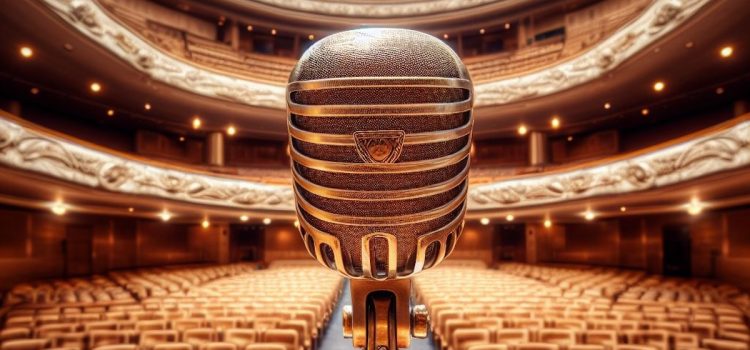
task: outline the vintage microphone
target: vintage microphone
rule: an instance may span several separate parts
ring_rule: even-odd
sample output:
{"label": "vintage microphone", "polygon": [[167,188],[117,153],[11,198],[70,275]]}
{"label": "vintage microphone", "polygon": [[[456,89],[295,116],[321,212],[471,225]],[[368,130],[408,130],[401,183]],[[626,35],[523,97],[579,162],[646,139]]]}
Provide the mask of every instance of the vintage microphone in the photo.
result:
{"label": "vintage microphone", "polygon": [[464,65],[452,49],[436,38],[416,31],[396,29],[362,29],[343,32],[322,39],[304,53],[291,74],[287,90],[288,122],[296,204],[301,233],[309,253],[322,264],[351,279],[352,306],[344,308],[344,335],[353,338],[354,346],[370,350],[408,348],[411,336],[427,337],[428,312],[421,304],[410,308],[410,277],[441,262],[452,250],[463,228],[472,125],[472,84]]}

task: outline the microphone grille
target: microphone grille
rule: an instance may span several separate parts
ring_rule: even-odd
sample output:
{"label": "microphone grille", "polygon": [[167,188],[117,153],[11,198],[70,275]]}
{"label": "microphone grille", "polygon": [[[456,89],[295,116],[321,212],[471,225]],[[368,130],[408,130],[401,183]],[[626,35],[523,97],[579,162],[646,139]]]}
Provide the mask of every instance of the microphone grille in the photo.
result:
{"label": "microphone grille", "polygon": [[316,43],[304,54],[291,74],[287,95],[290,148],[300,231],[311,255],[323,264],[351,278],[384,279],[404,278],[435,265],[451,252],[463,227],[472,124],[472,86],[466,69],[452,49],[434,37],[416,31],[392,29],[363,29],[334,34]]}

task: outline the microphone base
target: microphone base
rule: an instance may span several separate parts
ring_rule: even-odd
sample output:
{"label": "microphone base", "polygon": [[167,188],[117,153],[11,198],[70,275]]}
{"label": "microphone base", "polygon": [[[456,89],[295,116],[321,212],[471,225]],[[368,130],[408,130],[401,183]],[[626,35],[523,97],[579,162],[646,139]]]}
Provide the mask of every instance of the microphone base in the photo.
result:
{"label": "microphone base", "polygon": [[344,337],[352,337],[353,346],[367,350],[393,350],[409,347],[411,335],[422,338],[426,337],[429,320],[426,309],[421,305],[416,305],[412,311],[410,307],[410,301],[411,279],[389,281],[351,280],[351,289],[352,305],[344,307],[343,315]]}

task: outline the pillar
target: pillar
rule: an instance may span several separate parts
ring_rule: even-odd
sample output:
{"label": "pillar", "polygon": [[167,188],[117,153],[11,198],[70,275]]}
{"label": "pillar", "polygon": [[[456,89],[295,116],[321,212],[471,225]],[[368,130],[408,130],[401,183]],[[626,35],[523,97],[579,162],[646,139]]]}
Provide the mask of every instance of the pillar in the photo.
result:
{"label": "pillar", "polygon": [[535,131],[531,131],[529,139],[529,164],[533,166],[541,166],[547,164],[547,135],[541,132]]}
{"label": "pillar", "polygon": [[208,136],[206,140],[206,152],[207,150],[206,158],[209,165],[218,166],[223,166],[225,163],[225,145],[224,134],[221,132],[211,132]]}
{"label": "pillar", "polygon": [[228,34],[229,39],[229,43],[232,48],[236,50],[238,50],[240,45],[240,31],[239,24],[235,21],[231,21],[228,26],[229,33]]}

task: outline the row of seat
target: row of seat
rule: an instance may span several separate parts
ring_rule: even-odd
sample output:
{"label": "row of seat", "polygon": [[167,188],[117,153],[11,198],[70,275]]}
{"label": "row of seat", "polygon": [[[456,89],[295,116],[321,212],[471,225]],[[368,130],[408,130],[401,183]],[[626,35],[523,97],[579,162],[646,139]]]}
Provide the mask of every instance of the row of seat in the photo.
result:
{"label": "row of seat", "polygon": [[[415,277],[416,297],[427,305],[432,318],[433,334],[443,350],[466,350],[478,346],[497,345],[487,348],[581,350],[587,347],[609,349],[628,347],[646,347],[652,350],[672,350],[692,348],[729,349],[746,349],[750,340],[746,315],[733,301],[743,293],[738,289],[724,284],[702,281],[685,281],[649,276],[641,272],[594,268],[567,268],[520,264],[503,264],[497,269],[465,265],[454,266],[449,262]],[[648,295],[642,291],[658,291],[664,298],[642,298],[632,299],[634,295]]]}

